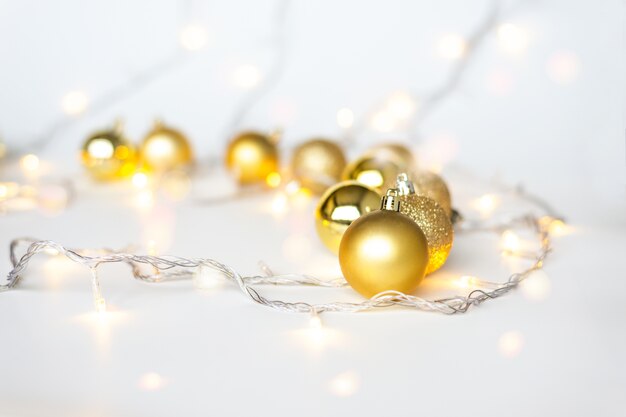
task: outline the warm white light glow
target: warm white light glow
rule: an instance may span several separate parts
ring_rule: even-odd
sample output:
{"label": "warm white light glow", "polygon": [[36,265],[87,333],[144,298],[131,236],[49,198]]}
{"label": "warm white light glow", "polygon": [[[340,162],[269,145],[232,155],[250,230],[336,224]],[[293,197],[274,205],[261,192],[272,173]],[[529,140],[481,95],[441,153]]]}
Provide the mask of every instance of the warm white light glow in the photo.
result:
{"label": "warm white light glow", "polygon": [[499,26],[497,30],[497,36],[499,47],[505,52],[512,55],[519,55],[527,50],[529,43],[529,35],[527,31],[519,26],[511,23],[504,23]]}
{"label": "warm white light glow", "polygon": [[24,156],[23,156],[20,161],[20,165],[23,171],[27,173],[31,173],[35,171],[39,168],[40,163],[39,159],[36,155],[32,154],[28,154]]}
{"label": "warm white light glow", "polygon": [[551,289],[551,283],[546,273],[542,270],[535,270],[527,278],[520,282],[519,286],[523,295],[527,298],[533,301],[543,301],[549,296]]}
{"label": "warm white light glow", "polygon": [[396,119],[405,120],[412,116],[415,111],[416,111],[417,105],[412,95],[406,92],[397,92],[392,94],[387,101],[387,112]]}
{"label": "warm white light glow", "polygon": [[145,173],[141,172],[138,172],[133,175],[132,180],[132,184],[137,188],[145,188],[148,184],[148,177]]}
{"label": "warm white light glow", "polygon": [[380,171],[374,170],[364,170],[358,174],[356,180],[361,183],[375,188],[382,186],[384,182],[384,179]]}
{"label": "warm white light glow", "polygon": [[154,198],[153,194],[150,190],[146,189],[139,192],[135,197],[135,206],[140,209],[145,210],[152,208],[154,204]]}
{"label": "warm white light glow", "polygon": [[87,107],[88,103],[88,97],[84,92],[80,91],[73,91],[68,93],[63,97],[62,102],[62,108],[65,113],[69,115],[78,115],[84,112]]}
{"label": "warm white light glow", "polygon": [[321,329],[322,325],[322,322],[320,316],[317,314],[312,314],[310,318],[310,325],[312,329]]}
{"label": "warm white light glow", "polygon": [[208,34],[206,28],[203,26],[195,24],[188,24],[181,29],[179,36],[179,40],[182,47],[190,51],[196,51],[202,49],[206,45],[208,38]]}
{"label": "warm white light glow", "polygon": [[473,201],[472,206],[484,217],[489,217],[493,212],[500,204],[500,200],[498,196],[491,194],[486,194]]}
{"label": "warm white light glow", "polygon": [[512,358],[518,356],[521,352],[524,344],[524,340],[523,336],[520,332],[516,331],[508,331],[503,333],[499,339],[498,345],[499,351],[501,355],[508,358]]}
{"label": "warm white light glow", "polygon": [[102,297],[98,297],[94,300],[96,311],[99,313],[105,313],[106,311],[106,302],[104,298]]}
{"label": "warm white light glow", "polygon": [[508,230],[503,232],[501,240],[502,242],[502,248],[504,252],[514,253],[520,249],[520,237],[512,231]]}
{"label": "warm white light glow", "polygon": [[299,182],[295,180],[293,180],[286,184],[285,188],[285,192],[290,195],[292,195],[298,193],[301,187],[300,186]]}
{"label": "warm white light glow", "polygon": [[149,372],[142,375],[139,380],[138,385],[141,390],[148,391],[156,391],[162,389],[167,383],[166,379],[162,377],[162,376],[155,372]]}
{"label": "warm white light glow", "polygon": [[194,288],[206,291],[216,291],[224,287],[227,282],[227,277],[220,271],[205,265],[201,265],[194,271],[193,278],[193,282]]}
{"label": "warm white light glow", "polygon": [[555,83],[562,84],[568,84],[574,82],[578,77],[580,70],[580,61],[577,55],[571,52],[565,51],[561,51],[552,55],[548,60],[546,70],[548,75]]}
{"label": "warm white light glow", "polygon": [[464,275],[459,278],[458,282],[458,286],[462,288],[467,288],[471,287],[475,285],[477,280],[475,277]]}
{"label": "warm white light glow", "polygon": [[336,121],[338,125],[343,129],[350,129],[353,125],[354,119],[354,115],[352,110],[348,108],[342,108],[337,111]]}
{"label": "warm white light glow", "polygon": [[389,112],[385,111],[380,111],[374,115],[371,121],[372,127],[376,130],[383,133],[389,132],[393,130],[395,126],[395,121],[393,116]]}
{"label": "warm white light glow", "polygon": [[351,396],[357,392],[359,388],[359,379],[356,373],[352,371],[349,371],[338,374],[329,382],[329,389],[331,392],[333,394],[340,397],[347,397]]}
{"label": "warm white light glow", "polygon": [[92,158],[99,159],[108,159],[114,156],[115,150],[113,144],[109,140],[103,139],[93,139],[87,147],[87,151]]}
{"label": "warm white light glow", "polygon": [[451,34],[447,34],[440,38],[437,45],[437,48],[439,55],[446,59],[451,60],[456,60],[461,58],[465,55],[467,48],[467,44],[464,38],[457,34]]}
{"label": "warm white light glow", "polygon": [[283,193],[277,193],[272,201],[272,212],[277,216],[281,216],[287,212],[288,206],[288,200],[287,196]]}
{"label": "warm white light glow", "polygon": [[235,85],[236,86],[243,89],[249,89],[253,88],[260,82],[261,78],[261,74],[259,70],[256,66],[250,65],[242,65],[235,70],[232,80]]}

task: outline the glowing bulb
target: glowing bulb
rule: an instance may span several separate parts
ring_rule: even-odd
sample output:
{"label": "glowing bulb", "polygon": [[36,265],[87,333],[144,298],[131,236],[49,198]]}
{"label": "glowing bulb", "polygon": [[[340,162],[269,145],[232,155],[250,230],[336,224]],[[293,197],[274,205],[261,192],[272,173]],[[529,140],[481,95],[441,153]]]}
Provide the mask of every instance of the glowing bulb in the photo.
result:
{"label": "glowing bulb", "polygon": [[133,175],[132,180],[132,184],[137,188],[144,188],[147,186],[148,182],[148,177],[145,173],[141,172],[138,172]]}
{"label": "glowing bulb", "polygon": [[518,236],[513,232],[507,229],[502,235],[502,247],[505,252],[513,253],[519,250],[520,246],[520,240]]}
{"label": "glowing bulb", "polygon": [[252,65],[242,65],[236,69],[233,75],[233,83],[238,87],[244,89],[250,89],[254,87],[259,83],[261,79],[261,75],[259,69]]}
{"label": "glowing bulb", "polygon": [[413,97],[409,94],[405,92],[396,92],[390,96],[387,102],[387,111],[395,118],[404,120],[409,118],[415,111],[417,106]]}
{"label": "glowing bulb", "polygon": [[269,187],[274,188],[278,187],[280,185],[281,181],[281,175],[277,172],[273,172],[269,174],[268,174],[266,178],[266,182]]}
{"label": "glowing bulb", "polygon": [[92,158],[97,159],[107,159],[112,158],[115,152],[115,149],[113,145],[109,140],[103,139],[94,139],[88,144],[87,151]]}
{"label": "glowing bulb", "polygon": [[73,91],[68,93],[63,97],[62,102],[62,108],[65,113],[69,115],[78,115],[84,112],[88,104],[88,100],[87,96],[84,92],[80,91]]}
{"label": "glowing bulb", "polygon": [[297,181],[293,180],[286,184],[285,189],[286,193],[290,195],[293,195],[299,192],[300,188],[301,188],[300,185]]}
{"label": "glowing bulb", "polygon": [[384,133],[389,132],[393,130],[395,126],[395,122],[393,116],[387,111],[380,111],[374,115],[371,122],[374,129],[380,132]]}
{"label": "glowing bulb", "polygon": [[526,31],[518,26],[511,23],[504,23],[499,26],[497,30],[497,37],[500,48],[505,52],[514,55],[518,55],[522,53],[527,49],[529,42],[529,36]]}
{"label": "glowing bulb", "polygon": [[485,194],[473,202],[473,206],[483,217],[487,217],[492,214],[497,207],[500,203],[498,196],[490,194]]}
{"label": "glowing bulb", "polygon": [[330,391],[335,395],[341,397],[347,397],[351,396],[356,393],[359,387],[359,379],[357,375],[353,371],[349,371],[337,375],[330,381],[329,386]]}
{"label": "glowing bulb", "polygon": [[511,358],[518,356],[521,352],[523,347],[524,341],[523,336],[520,332],[516,331],[508,331],[503,333],[499,339],[498,346],[500,352],[502,356],[506,357]]}
{"label": "glowing bulb", "polygon": [[181,31],[179,35],[179,41],[182,47],[190,51],[196,51],[202,49],[206,45],[208,38],[208,34],[206,28],[200,25],[194,24],[187,24]]}
{"label": "glowing bulb", "polygon": [[100,313],[105,313],[106,311],[106,300],[102,297],[97,297],[95,300],[95,307],[97,312]]}
{"label": "glowing bulb", "polygon": [[549,77],[555,82],[559,84],[568,84],[574,82],[577,78],[579,73],[580,63],[579,58],[573,53],[565,51],[561,51],[552,55],[548,61],[546,69]]}
{"label": "glowing bulb", "polygon": [[459,282],[458,283],[459,287],[464,288],[468,288],[475,285],[476,283],[476,278],[471,276],[464,275],[459,278]]}
{"label": "glowing bulb", "polygon": [[311,317],[310,318],[310,325],[312,329],[321,329],[322,325],[322,322],[320,316],[316,313],[312,313]]}
{"label": "glowing bulb", "polygon": [[32,154],[28,154],[24,156],[23,156],[20,161],[20,165],[23,171],[29,173],[35,172],[39,167],[40,163],[39,159],[36,155]]}
{"label": "glowing bulb", "polygon": [[138,383],[139,388],[145,391],[156,391],[162,389],[166,385],[167,381],[162,376],[155,372],[150,372],[141,376]]}
{"label": "glowing bulb", "polygon": [[450,60],[457,60],[463,57],[467,50],[467,44],[465,40],[460,35],[456,34],[446,34],[438,40],[437,48],[440,55],[444,58]]}
{"label": "glowing bulb", "polygon": [[354,120],[354,115],[351,109],[347,108],[340,108],[337,112],[336,120],[338,125],[343,129],[349,129],[352,127]]}

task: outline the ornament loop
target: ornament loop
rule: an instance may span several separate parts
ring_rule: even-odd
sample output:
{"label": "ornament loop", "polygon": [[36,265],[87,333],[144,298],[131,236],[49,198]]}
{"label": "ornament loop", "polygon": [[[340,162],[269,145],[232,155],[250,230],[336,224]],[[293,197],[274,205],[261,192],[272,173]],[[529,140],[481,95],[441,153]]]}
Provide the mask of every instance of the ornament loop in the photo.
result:
{"label": "ornament loop", "polygon": [[381,202],[381,210],[386,210],[400,212],[400,202],[398,198],[398,190],[394,188],[388,190],[386,195],[382,197]]}

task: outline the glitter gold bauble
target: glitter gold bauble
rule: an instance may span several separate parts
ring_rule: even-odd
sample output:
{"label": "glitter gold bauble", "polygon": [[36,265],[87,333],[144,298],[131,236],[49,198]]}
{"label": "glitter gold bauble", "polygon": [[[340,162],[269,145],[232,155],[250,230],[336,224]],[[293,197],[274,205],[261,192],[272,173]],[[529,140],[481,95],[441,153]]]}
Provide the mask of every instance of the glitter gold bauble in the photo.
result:
{"label": "glitter gold bauble", "polygon": [[324,245],[337,255],[341,239],[346,229],[358,218],[372,211],[377,210],[380,204],[380,196],[375,190],[356,181],[344,181],[326,190],[319,202],[316,209],[316,229],[319,236]]}
{"label": "glitter gold bauble", "polygon": [[406,174],[402,174],[398,176],[396,186],[399,191],[400,208],[400,212],[411,218],[420,228],[426,237],[428,245],[429,259],[428,265],[426,271],[426,276],[440,268],[446,261],[450,252],[453,242],[454,234],[451,219],[439,204],[433,200],[427,197],[415,194],[413,185]]}
{"label": "glitter gold bauble", "polygon": [[358,292],[368,298],[381,292],[393,290],[411,294],[423,279],[428,263],[428,248],[426,238],[421,230],[413,220],[398,211],[398,203],[394,190],[389,190],[388,195],[383,198],[382,208],[365,215],[354,221],[344,234],[339,251],[339,260],[342,271],[349,284]]}
{"label": "glitter gold bauble", "polygon": [[406,146],[400,143],[383,143],[376,145],[368,150],[367,154],[377,155],[382,158],[391,158],[400,164],[400,168],[404,170],[411,170],[414,164],[414,157],[410,149]]}
{"label": "glitter gold bauble", "polygon": [[184,134],[179,131],[165,125],[162,122],[157,120],[152,130],[144,138],[139,149],[141,162],[146,169],[161,172],[168,171],[188,165],[193,162],[193,152],[190,143]]}
{"label": "glitter gold bauble", "polygon": [[334,142],[320,138],[307,141],[298,146],[294,152],[291,164],[292,175],[305,187],[314,193],[319,194],[323,193],[326,189],[339,181],[344,168],[346,164],[346,160],[342,148]]}
{"label": "glitter gold bauble", "polygon": [[443,208],[450,219],[452,214],[451,197],[447,184],[441,176],[429,171],[419,171],[412,176],[416,194],[425,196],[434,200]]}
{"label": "glitter gold bauble", "polygon": [[85,142],[81,151],[81,156],[82,162],[92,176],[99,180],[110,180],[122,178],[130,176],[133,172],[136,164],[136,153],[131,143],[123,136],[121,125],[118,124],[115,128],[94,133]]}
{"label": "glitter gold bauble", "polygon": [[342,177],[345,180],[355,180],[376,189],[380,192],[388,188],[392,188],[395,183],[396,176],[401,172],[401,164],[397,161],[393,159],[380,157],[376,155],[366,154],[347,165],[343,172]]}
{"label": "glitter gold bauble", "polygon": [[278,171],[278,152],[275,139],[271,136],[256,132],[244,132],[234,137],[229,144],[227,148],[225,161],[227,166],[236,176],[240,183],[245,184],[264,182],[268,175]]}

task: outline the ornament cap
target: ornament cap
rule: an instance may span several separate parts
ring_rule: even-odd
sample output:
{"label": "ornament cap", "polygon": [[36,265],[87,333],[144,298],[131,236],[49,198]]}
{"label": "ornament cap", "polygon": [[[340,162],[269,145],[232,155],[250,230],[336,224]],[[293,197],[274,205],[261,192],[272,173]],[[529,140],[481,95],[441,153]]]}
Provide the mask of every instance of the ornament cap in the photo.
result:
{"label": "ornament cap", "polygon": [[398,212],[400,211],[400,200],[396,197],[398,197],[398,190],[394,188],[388,190],[386,195],[382,197],[381,202],[381,210],[395,211]]}
{"label": "ornament cap", "polygon": [[415,190],[413,182],[409,180],[408,173],[399,173],[396,179],[396,188],[400,196],[415,194]]}

